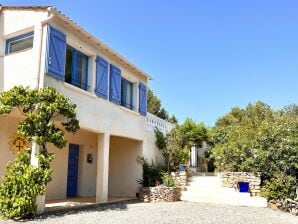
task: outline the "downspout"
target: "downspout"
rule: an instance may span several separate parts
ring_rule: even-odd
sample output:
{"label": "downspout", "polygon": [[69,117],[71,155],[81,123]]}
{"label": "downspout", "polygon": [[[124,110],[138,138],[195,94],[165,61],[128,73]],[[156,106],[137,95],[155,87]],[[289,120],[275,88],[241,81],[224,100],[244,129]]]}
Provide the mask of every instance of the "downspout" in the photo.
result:
{"label": "downspout", "polygon": [[[37,74],[37,85],[35,89],[41,89],[42,87],[40,83],[42,71],[41,73],[41,63],[42,51],[43,35],[43,28],[44,24],[48,23],[49,21],[53,19],[54,15],[50,12],[51,14],[48,18],[40,22],[41,31],[40,34],[39,48],[38,57]],[[47,9],[50,11],[51,8]]]}

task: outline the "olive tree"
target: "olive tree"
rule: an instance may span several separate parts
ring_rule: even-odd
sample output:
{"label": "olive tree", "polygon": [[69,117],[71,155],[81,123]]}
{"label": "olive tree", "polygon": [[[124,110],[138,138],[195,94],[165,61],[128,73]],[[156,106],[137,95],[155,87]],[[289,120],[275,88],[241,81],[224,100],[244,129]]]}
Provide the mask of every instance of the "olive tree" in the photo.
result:
{"label": "olive tree", "polygon": [[71,103],[69,99],[62,94],[57,92],[54,87],[48,87],[39,90],[21,87],[20,85],[0,94],[0,115],[4,116],[14,112],[21,113],[21,120],[17,129],[17,133],[27,138],[32,143],[37,143],[41,148],[37,155],[39,163],[37,167],[30,165],[30,154],[33,150],[30,148],[22,152],[19,152],[15,160],[7,165],[7,172],[0,186],[0,213],[3,218],[14,218],[30,216],[35,214],[36,206],[36,196],[45,194],[45,188],[47,184],[51,179],[52,170],[50,168],[50,163],[53,159],[54,155],[48,152],[47,144],[51,143],[58,148],[63,148],[67,142],[64,135],[65,131],[75,133],[79,128],[79,123],[75,111],[76,105]]}

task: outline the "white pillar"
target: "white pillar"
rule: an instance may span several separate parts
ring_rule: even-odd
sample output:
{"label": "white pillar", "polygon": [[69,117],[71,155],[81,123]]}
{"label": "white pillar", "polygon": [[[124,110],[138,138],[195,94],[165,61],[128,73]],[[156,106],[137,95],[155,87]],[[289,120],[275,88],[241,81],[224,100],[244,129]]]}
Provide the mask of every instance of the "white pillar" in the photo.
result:
{"label": "white pillar", "polygon": [[[37,143],[33,142],[32,144],[31,161],[31,165],[37,167],[38,167],[38,159],[36,155],[36,154],[40,152],[40,147]],[[45,209],[45,195],[39,195],[38,197],[37,195],[36,201],[37,207],[36,214],[40,214],[44,213]]]}
{"label": "white pillar", "polygon": [[97,169],[96,190],[96,203],[103,203],[108,201],[108,187],[109,167],[109,155],[110,139],[110,135],[109,133],[105,133],[103,134],[99,134],[98,137],[98,144],[97,165]]}

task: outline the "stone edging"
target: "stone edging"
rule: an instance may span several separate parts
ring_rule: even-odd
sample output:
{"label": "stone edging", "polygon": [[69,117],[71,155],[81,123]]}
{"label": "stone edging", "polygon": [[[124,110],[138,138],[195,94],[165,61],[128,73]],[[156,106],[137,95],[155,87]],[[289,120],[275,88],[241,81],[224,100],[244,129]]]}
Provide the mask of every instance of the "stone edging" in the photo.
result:
{"label": "stone edging", "polygon": [[144,187],[140,189],[140,199],[144,201],[145,202],[169,202],[180,201],[181,191],[180,187],[169,187],[159,186],[157,187]]}
{"label": "stone edging", "polygon": [[221,173],[222,181],[224,187],[237,188],[237,183],[239,180],[242,181],[249,182],[249,189],[251,196],[259,196],[260,194],[261,186],[261,178],[260,173],[244,172],[223,172]]}

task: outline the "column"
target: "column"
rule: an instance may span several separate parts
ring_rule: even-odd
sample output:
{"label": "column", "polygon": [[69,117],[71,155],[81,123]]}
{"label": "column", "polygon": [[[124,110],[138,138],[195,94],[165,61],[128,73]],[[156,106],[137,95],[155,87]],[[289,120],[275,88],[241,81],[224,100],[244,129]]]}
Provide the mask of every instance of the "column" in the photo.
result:
{"label": "column", "polygon": [[[31,165],[37,167],[38,167],[38,157],[37,159],[36,154],[40,152],[40,147],[37,143],[33,142],[32,144],[31,161]],[[36,201],[37,207],[36,214],[40,214],[44,213],[45,209],[45,195],[39,195],[38,197],[37,195]]]}
{"label": "column", "polygon": [[110,139],[110,135],[109,133],[105,133],[103,134],[99,134],[98,137],[98,143],[97,164],[97,169],[96,190],[96,203],[103,203],[108,201],[108,187],[109,167],[109,153]]}

